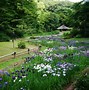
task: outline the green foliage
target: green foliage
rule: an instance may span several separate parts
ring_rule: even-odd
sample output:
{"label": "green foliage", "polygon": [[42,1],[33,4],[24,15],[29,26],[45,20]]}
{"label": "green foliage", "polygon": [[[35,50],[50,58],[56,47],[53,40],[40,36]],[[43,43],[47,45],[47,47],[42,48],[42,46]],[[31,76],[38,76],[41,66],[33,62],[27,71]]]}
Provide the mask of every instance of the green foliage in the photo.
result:
{"label": "green foliage", "polygon": [[31,35],[30,39],[36,39],[36,37],[32,36]]}
{"label": "green foliage", "polygon": [[37,16],[36,11],[36,2],[35,4],[34,0],[1,0],[0,3],[0,33],[3,33],[8,36],[12,38],[13,38],[13,30],[15,33],[15,37],[22,37],[26,31],[29,27],[36,27],[36,22],[37,24],[36,19]]}
{"label": "green foliage", "polygon": [[79,35],[79,30],[77,29],[73,29],[70,31],[71,37],[73,37],[77,36],[78,33]]}
{"label": "green foliage", "polygon": [[0,41],[10,41],[10,37],[3,33],[0,33]]}
{"label": "green foliage", "polygon": [[18,48],[22,49],[26,48],[25,42],[22,41],[18,43]]}
{"label": "green foliage", "polygon": [[75,36],[77,37],[75,38],[79,38],[83,37],[79,34]]}
{"label": "green foliage", "polygon": [[[11,38],[15,38],[22,37],[26,35],[29,35],[39,33],[50,32],[57,29],[60,25],[64,24],[70,27],[74,27],[76,29],[72,31],[71,36],[73,37],[77,35],[77,37],[88,37],[89,29],[89,19],[86,18],[89,16],[88,8],[89,10],[89,2],[85,2],[75,3],[73,6],[73,3],[72,3],[67,0],[62,1],[58,0],[57,1],[53,0],[47,1],[49,0],[1,0],[0,3],[0,33],[3,33],[7,36]],[[13,34],[13,30],[15,34],[14,36]]]}
{"label": "green foliage", "polygon": [[71,34],[69,33],[71,32],[65,32],[64,34],[63,32],[63,37],[66,39],[72,38]]}
{"label": "green foliage", "polygon": [[[43,0],[40,0],[38,1],[38,7],[41,7],[37,9],[40,9],[36,12],[38,12],[38,25],[37,26],[39,30],[37,31],[42,32],[42,31],[45,32],[43,31],[50,32],[53,30],[55,30],[62,24],[67,24],[69,27],[68,23],[69,25],[68,17],[69,17],[72,10],[71,7],[72,3],[68,1],[64,1],[62,2],[63,1],[59,1],[49,0],[51,1],[45,0],[47,1]],[[44,9],[43,6],[42,6],[44,3],[45,7]],[[43,3],[42,4],[41,6],[39,3]]]}
{"label": "green foliage", "polygon": [[[38,40],[40,40],[42,41],[41,45],[43,45],[47,46],[48,49],[45,49],[45,50],[35,54],[31,53],[29,54],[31,55],[24,56],[18,60],[20,60],[25,59],[23,64],[18,68],[12,67],[10,68],[14,68],[15,71],[10,74],[9,76],[4,77],[0,76],[4,79],[2,79],[0,85],[4,87],[1,88],[1,90],[7,90],[9,89],[18,90],[23,88],[27,90],[33,89],[31,90],[63,90],[63,86],[64,88],[66,84],[67,85],[72,81],[70,80],[75,80],[75,79],[78,75],[81,69],[82,71],[84,68],[89,66],[89,58],[81,54],[82,49],[78,49],[80,45],[73,49],[73,47],[68,47],[64,44],[61,45],[62,42],[68,43],[66,41],[62,40],[60,42],[60,38],[57,40],[47,40],[44,38],[41,39],[43,40],[39,39],[35,42],[38,44],[39,44],[39,42],[37,43]],[[88,90],[89,78],[89,77],[85,79],[84,76],[77,85],[80,86],[78,90]],[[12,62],[13,61],[19,61],[15,59],[15,60],[10,60],[11,62],[9,63],[8,61],[7,63],[11,64]],[[67,47],[66,48],[65,50],[61,48],[59,47],[61,46]],[[8,81],[7,82],[9,83],[5,86],[4,82]],[[84,89],[80,89],[83,85]],[[54,37],[57,38],[58,38],[58,36]],[[89,68],[86,70],[89,71]],[[6,67],[6,64],[2,64],[5,65]],[[36,40],[31,40],[34,41]],[[85,74],[87,75],[86,72]],[[49,48],[50,47],[52,48]],[[49,60],[51,61],[48,61]],[[2,68],[2,65],[1,66]]]}
{"label": "green foliage", "polygon": [[[83,2],[76,3],[73,5],[73,9],[74,9],[73,13],[71,15],[72,22],[71,25],[76,28],[77,28],[78,32],[74,35],[75,37],[77,33],[78,34],[82,36],[83,37],[89,37],[88,32],[89,34],[89,28],[88,30],[89,26],[89,18],[88,20],[89,12],[88,13],[89,6],[89,2],[81,1]],[[76,30],[75,31],[76,33]]]}
{"label": "green foliage", "polygon": [[47,18],[47,19],[44,23],[44,28],[45,28],[47,32],[49,32],[53,30],[56,30],[58,26],[59,21],[57,15],[54,13],[50,13],[50,14]]}
{"label": "green foliage", "polygon": [[47,9],[48,11],[53,12],[58,15],[59,25],[61,24],[65,24],[70,25],[69,20],[70,15],[72,11],[71,5],[72,7],[72,3],[68,1],[60,1],[59,3],[52,5],[50,5]]}
{"label": "green foliage", "polygon": [[84,75],[80,77],[77,81],[75,86],[76,88],[76,90],[89,90],[89,75]]}

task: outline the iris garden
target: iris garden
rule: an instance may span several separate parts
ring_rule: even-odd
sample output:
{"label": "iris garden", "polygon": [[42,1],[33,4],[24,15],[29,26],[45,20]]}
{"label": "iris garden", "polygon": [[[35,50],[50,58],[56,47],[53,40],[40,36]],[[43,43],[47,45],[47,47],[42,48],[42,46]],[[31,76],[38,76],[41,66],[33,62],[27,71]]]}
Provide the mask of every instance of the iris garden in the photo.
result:
{"label": "iris garden", "polygon": [[[37,45],[45,46],[45,48],[41,50],[40,50],[34,54],[30,55],[29,54],[26,58],[25,56],[25,60],[21,66],[20,65],[18,69],[15,68],[12,72],[10,72],[3,70],[0,71],[0,90],[63,90],[64,87],[70,83],[71,83],[82,74],[80,73],[84,68],[88,67],[89,63],[89,49],[88,44],[86,47],[85,45],[83,46],[80,42],[72,40],[68,41],[66,41],[63,39],[61,39],[59,35],[53,35],[55,36],[51,36],[37,37],[33,39],[29,39],[29,41]],[[87,75],[89,74],[84,73]]]}

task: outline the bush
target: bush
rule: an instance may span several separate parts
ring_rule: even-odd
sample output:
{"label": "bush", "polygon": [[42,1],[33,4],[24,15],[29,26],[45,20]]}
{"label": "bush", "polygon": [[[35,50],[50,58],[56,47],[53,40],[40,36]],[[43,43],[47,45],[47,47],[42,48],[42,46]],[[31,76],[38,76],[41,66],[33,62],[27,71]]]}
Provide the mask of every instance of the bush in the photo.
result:
{"label": "bush", "polygon": [[36,39],[36,37],[32,36],[31,35],[30,39]]}
{"label": "bush", "polygon": [[75,36],[77,37],[75,38],[79,38],[83,37],[79,34]]}
{"label": "bush", "polygon": [[53,34],[59,34],[59,30],[55,30],[55,31],[50,32]]}
{"label": "bush", "polygon": [[74,37],[80,34],[80,30],[76,29],[72,29],[70,33],[72,37]]}
{"label": "bush", "polygon": [[76,89],[77,90],[89,90],[89,75],[84,75],[80,77],[77,81],[75,85]]}
{"label": "bush", "polygon": [[3,41],[10,41],[10,37],[3,33],[0,33],[0,39],[1,43]]}
{"label": "bush", "polygon": [[22,42],[22,41],[18,43],[18,48],[22,49],[26,48],[25,42]]}
{"label": "bush", "polygon": [[71,38],[71,36],[70,32],[65,32],[63,35],[64,38],[67,39]]}

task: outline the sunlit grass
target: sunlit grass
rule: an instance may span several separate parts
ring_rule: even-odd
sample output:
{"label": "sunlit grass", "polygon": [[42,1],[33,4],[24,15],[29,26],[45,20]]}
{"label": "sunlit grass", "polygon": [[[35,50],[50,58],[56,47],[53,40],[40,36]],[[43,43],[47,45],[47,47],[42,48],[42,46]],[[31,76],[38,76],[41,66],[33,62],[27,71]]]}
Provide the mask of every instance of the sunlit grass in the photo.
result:
{"label": "sunlit grass", "polygon": [[[25,50],[25,49],[19,49],[18,46],[18,42],[20,42],[20,40],[15,40],[14,43],[14,49],[13,47],[13,43],[11,42],[0,42],[0,56],[12,53],[13,52],[19,52]],[[30,49],[35,47],[36,49],[36,46],[29,43],[25,42],[26,46],[26,49],[29,48],[30,48]]]}

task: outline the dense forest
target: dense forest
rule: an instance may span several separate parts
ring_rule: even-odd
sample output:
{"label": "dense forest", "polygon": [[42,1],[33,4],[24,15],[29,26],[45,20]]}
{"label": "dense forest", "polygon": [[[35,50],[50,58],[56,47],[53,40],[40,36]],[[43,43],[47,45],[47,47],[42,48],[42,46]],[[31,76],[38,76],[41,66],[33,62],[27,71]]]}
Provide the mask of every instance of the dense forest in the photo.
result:
{"label": "dense forest", "polygon": [[89,17],[88,19],[89,13],[89,2],[88,0],[84,0],[78,3],[74,3],[70,2],[67,0],[59,1],[61,0],[0,0],[0,41],[5,41],[9,40],[13,38],[17,38],[22,37],[25,35],[30,35],[36,33],[50,32],[56,30],[57,30],[58,27],[63,24],[69,26],[67,27],[72,27],[72,28],[71,32],[68,35],[71,37],[77,36],[80,37],[89,37]]}

